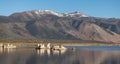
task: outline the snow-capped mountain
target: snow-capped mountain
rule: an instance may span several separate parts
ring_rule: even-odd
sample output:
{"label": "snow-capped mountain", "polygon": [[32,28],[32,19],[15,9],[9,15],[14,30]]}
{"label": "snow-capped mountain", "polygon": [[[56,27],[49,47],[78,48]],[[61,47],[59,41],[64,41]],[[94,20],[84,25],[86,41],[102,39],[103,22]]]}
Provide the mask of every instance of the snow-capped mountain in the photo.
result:
{"label": "snow-capped mountain", "polygon": [[40,16],[45,15],[49,15],[47,14],[52,15],[54,15],[60,17],[88,17],[88,16],[77,11],[78,12],[66,13],[58,13],[51,10],[31,10],[33,11],[28,11],[16,13],[15,13],[10,16],[14,16],[15,14],[15,16],[19,14],[20,14],[24,15],[22,14],[23,12],[25,16],[26,13],[28,17],[29,16],[35,16],[33,15],[37,16],[36,15],[40,17]]}
{"label": "snow-capped mountain", "polygon": [[77,18],[84,17],[90,17],[86,15],[79,12],[65,13],[58,13],[51,10],[33,10],[31,11],[27,11],[14,13],[9,16],[9,17],[19,20],[24,21],[28,21],[38,19],[45,16],[50,17],[54,16],[57,17],[79,17]]}

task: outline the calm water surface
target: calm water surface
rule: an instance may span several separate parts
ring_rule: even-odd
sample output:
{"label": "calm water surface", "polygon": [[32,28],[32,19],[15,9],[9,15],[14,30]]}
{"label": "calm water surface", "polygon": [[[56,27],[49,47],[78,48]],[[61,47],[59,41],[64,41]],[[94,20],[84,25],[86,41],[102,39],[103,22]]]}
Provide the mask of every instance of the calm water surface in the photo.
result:
{"label": "calm water surface", "polygon": [[[77,49],[71,50],[48,50],[50,49],[46,50],[45,49],[37,50],[33,49],[35,48],[25,48],[9,49],[4,49],[0,48],[0,64],[120,64],[120,47],[112,46],[104,47],[103,45],[102,47],[100,46],[90,47],[92,46],[86,46],[78,47],[79,46],[73,48],[78,48]],[[69,49],[73,47],[68,47]]]}

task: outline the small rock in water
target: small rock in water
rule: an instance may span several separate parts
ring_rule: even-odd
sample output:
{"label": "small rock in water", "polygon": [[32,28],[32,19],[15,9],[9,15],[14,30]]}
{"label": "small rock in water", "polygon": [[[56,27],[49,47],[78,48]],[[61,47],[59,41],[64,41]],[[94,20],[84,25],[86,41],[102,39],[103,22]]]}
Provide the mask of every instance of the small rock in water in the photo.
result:
{"label": "small rock in water", "polygon": [[72,48],[72,50],[76,50],[76,48]]}

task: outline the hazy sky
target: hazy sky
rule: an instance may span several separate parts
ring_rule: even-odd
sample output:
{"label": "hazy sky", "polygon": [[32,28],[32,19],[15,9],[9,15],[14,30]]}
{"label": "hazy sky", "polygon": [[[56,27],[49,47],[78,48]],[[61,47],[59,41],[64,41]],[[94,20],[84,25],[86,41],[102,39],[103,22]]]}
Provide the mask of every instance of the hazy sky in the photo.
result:
{"label": "hazy sky", "polygon": [[90,16],[103,17],[109,17],[107,18],[113,17],[120,18],[120,0],[1,0],[0,3],[0,15],[9,15],[15,12],[27,11],[30,10],[50,10],[48,9],[61,13],[67,12],[70,13],[68,12],[80,11],[82,13],[86,14]]}

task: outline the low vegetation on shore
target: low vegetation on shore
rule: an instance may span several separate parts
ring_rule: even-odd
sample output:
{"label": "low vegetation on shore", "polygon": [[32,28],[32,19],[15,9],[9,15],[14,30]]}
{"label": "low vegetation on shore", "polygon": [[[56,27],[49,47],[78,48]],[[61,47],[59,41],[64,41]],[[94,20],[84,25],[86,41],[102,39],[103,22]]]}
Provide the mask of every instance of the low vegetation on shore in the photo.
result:
{"label": "low vegetation on shore", "polygon": [[13,44],[17,46],[28,46],[37,45],[39,43],[45,43],[43,44],[51,43],[53,45],[58,45],[71,46],[120,46],[120,43],[104,42],[92,41],[88,41],[74,40],[59,40],[53,39],[49,39],[45,40],[47,39],[44,39],[40,40],[0,40],[0,43],[6,44],[11,43],[9,44]]}

